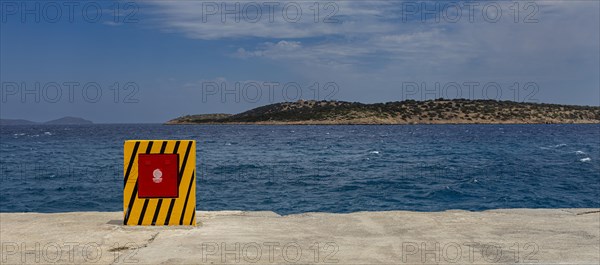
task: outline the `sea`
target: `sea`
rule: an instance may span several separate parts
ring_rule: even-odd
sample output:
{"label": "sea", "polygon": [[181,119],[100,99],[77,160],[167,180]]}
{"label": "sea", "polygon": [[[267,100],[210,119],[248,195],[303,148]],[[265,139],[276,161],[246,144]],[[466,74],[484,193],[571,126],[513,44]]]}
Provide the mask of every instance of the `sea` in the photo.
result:
{"label": "sea", "polygon": [[563,208],[600,207],[600,125],[364,125],[315,126],[299,125],[180,125],[142,124],[100,124],[96,125],[33,125],[0,127],[0,212],[15,212],[123,211],[123,142],[130,139],[192,139],[197,141],[197,210],[263,210],[286,214],[313,212],[344,213],[362,211],[408,210],[425,212],[458,209],[475,211],[509,208]]}

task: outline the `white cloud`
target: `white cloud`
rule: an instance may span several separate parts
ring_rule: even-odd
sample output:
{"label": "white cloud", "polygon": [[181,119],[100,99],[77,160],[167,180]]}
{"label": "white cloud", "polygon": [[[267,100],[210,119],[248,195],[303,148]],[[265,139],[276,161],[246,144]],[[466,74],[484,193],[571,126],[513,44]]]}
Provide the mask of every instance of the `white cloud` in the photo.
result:
{"label": "white cloud", "polygon": [[[553,1],[519,2],[519,14],[514,13],[514,2],[481,2],[473,14],[474,23],[464,13],[459,23],[451,23],[443,18],[437,23],[430,17],[428,21],[421,22],[419,15],[404,21],[401,9],[403,1],[336,1],[337,10],[335,18],[341,23],[323,23],[322,19],[333,9],[326,10],[321,6],[318,23],[314,22],[310,6],[314,2],[299,2],[304,12],[301,20],[295,23],[286,22],[282,15],[276,15],[272,23],[265,16],[255,24],[244,21],[235,24],[232,16],[227,17],[227,23],[222,23],[220,15],[211,15],[203,21],[201,2],[175,1],[171,2],[148,2],[155,6],[156,24],[162,30],[181,33],[190,38],[211,41],[236,41],[230,55],[243,59],[269,60],[316,80],[323,79],[348,80],[349,86],[359,86],[361,79],[378,80],[391,86],[400,80],[413,79],[451,78],[465,80],[471,80],[475,78],[491,80],[561,80],[576,79],[597,90],[598,86],[597,73],[599,66],[599,2],[589,1]],[[490,3],[499,4],[502,11],[502,18],[496,22],[489,21],[489,17],[494,17],[493,11],[484,16],[482,7]],[[241,38],[249,41],[239,42]]]}
{"label": "white cloud", "polygon": [[[239,2],[223,1],[152,1],[147,3],[158,27],[167,31],[181,32],[190,38],[208,40],[238,38],[304,38],[334,35],[342,35],[350,33],[366,33],[385,32],[391,30],[391,25],[375,23],[387,12],[385,7],[391,5],[387,2],[369,2],[339,1],[329,5],[325,2],[320,2],[317,9],[316,2],[304,1],[278,1],[277,7],[272,4],[276,1],[266,2],[240,1]],[[223,10],[235,10],[234,15]]]}

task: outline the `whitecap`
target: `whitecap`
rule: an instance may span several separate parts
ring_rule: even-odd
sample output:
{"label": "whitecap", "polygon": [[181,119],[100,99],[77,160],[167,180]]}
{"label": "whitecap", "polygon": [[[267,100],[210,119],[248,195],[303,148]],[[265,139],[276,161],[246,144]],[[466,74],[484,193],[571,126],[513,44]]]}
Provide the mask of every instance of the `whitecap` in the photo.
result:
{"label": "whitecap", "polygon": [[224,144],[227,146],[231,146],[232,144],[228,142]]}
{"label": "whitecap", "polygon": [[581,151],[576,151],[575,154],[581,155],[586,154],[585,152]]}
{"label": "whitecap", "polygon": [[378,154],[381,152],[377,151],[372,151],[368,153],[372,154]]}
{"label": "whitecap", "polygon": [[544,149],[544,150],[556,148],[563,147],[567,145],[568,144],[556,144],[558,145],[554,145],[545,147],[540,147],[540,149]]}
{"label": "whitecap", "polygon": [[44,132],[44,135],[52,135],[52,133],[50,132]]}
{"label": "whitecap", "polygon": [[587,162],[591,161],[591,158],[588,157],[580,159],[581,162]]}

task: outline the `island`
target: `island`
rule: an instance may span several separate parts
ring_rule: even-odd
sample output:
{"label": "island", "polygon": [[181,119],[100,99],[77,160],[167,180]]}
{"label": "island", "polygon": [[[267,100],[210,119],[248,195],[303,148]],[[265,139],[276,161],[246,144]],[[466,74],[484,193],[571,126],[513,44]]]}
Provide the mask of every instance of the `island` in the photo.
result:
{"label": "island", "polygon": [[367,104],[357,102],[301,100],[294,102],[285,102],[272,104],[256,108],[237,114],[210,114],[188,115],[169,120],[166,124],[174,125],[179,124],[274,124],[338,125],[351,124],[495,124],[529,124],[600,123],[600,106],[588,106],[566,105],[539,103],[527,103],[508,101],[485,100],[449,99],[437,99],[424,101],[407,100],[394,102]]}
{"label": "island", "polygon": [[37,122],[21,119],[0,119],[0,125],[4,126],[19,125],[82,125],[93,124],[93,122],[82,118],[76,117],[70,117],[69,116],[61,118],[45,122]]}

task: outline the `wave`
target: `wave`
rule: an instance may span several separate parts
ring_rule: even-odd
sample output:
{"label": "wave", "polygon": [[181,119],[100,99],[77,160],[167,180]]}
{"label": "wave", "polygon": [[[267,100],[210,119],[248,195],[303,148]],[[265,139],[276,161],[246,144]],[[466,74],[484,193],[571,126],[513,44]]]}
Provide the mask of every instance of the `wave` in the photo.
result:
{"label": "wave", "polygon": [[553,149],[563,147],[568,145],[563,143],[562,144],[552,145],[551,146],[539,147],[542,149]]}

